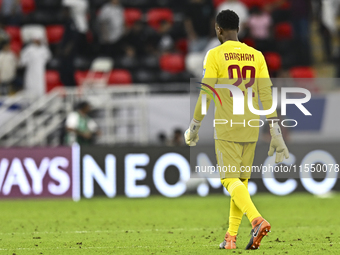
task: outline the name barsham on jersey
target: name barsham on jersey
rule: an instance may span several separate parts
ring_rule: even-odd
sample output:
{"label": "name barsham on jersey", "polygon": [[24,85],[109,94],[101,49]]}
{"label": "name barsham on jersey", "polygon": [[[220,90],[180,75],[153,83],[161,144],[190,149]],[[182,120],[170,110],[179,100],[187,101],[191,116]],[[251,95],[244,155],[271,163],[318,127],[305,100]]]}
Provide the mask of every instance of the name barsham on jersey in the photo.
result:
{"label": "name barsham on jersey", "polygon": [[240,53],[224,53],[225,59],[226,61],[230,60],[245,61],[255,61],[254,54]]}

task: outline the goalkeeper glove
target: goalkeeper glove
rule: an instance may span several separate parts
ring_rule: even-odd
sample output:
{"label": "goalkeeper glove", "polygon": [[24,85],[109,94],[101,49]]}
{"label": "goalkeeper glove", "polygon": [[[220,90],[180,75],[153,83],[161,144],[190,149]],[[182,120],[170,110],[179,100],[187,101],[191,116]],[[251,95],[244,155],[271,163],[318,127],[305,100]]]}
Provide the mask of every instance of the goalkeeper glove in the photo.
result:
{"label": "goalkeeper glove", "polygon": [[188,129],[184,132],[185,143],[190,146],[195,146],[199,139],[198,132],[201,125],[201,121],[198,121],[194,119],[193,118]]}
{"label": "goalkeeper glove", "polygon": [[276,156],[275,163],[279,163],[283,161],[284,157],[287,159],[289,158],[289,152],[287,147],[283,139],[281,130],[277,122],[272,125],[271,124],[270,132],[271,136],[272,136],[268,153],[269,156],[273,156],[275,149],[276,151]]}

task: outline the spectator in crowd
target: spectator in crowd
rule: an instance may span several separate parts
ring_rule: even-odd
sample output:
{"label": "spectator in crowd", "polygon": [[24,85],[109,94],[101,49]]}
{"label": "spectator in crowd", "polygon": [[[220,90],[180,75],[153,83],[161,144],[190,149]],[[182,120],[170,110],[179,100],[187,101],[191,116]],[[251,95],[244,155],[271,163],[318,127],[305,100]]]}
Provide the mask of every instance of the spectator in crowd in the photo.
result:
{"label": "spectator in crowd", "polygon": [[196,78],[202,78],[203,69],[203,65],[202,64],[204,60],[205,54],[204,52],[193,52],[186,55],[185,63],[186,69],[188,72]]}
{"label": "spectator in crowd", "polygon": [[87,14],[89,6],[88,0],[63,0],[63,6],[71,8],[70,9],[72,18],[79,34],[78,36],[79,38],[77,46],[78,50],[81,54],[86,54],[87,49],[87,39],[86,35],[88,31],[88,25]]}
{"label": "spectator in crowd", "polygon": [[149,53],[150,51],[157,52],[158,55],[159,54],[167,52],[170,52],[174,50],[174,34],[173,27],[171,22],[167,20],[162,20],[157,31],[153,30],[149,33],[147,40],[148,44],[149,45],[147,46],[152,48],[152,50],[148,49]]}
{"label": "spectator in crowd", "polygon": [[261,51],[268,51],[273,50],[272,47],[273,43],[270,39],[271,35],[272,20],[271,15],[257,7],[256,7],[252,9],[251,14],[249,18],[248,24],[250,35],[255,41],[256,46],[256,50],[257,49]]}
{"label": "spectator in crowd", "polygon": [[19,25],[21,24],[22,14],[21,1],[19,0],[2,0],[1,11],[1,13],[4,18],[5,23],[8,25]]}
{"label": "spectator in crowd", "polygon": [[128,45],[134,49],[137,56],[141,56],[141,55],[145,54],[145,47],[147,39],[147,32],[142,21],[136,21],[129,30],[125,37],[124,38],[124,45]]}
{"label": "spectator in crowd", "polygon": [[123,51],[122,51],[124,54],[121,59],[121,63],[123,66],[132,68],[134,67],[137,60],[137,54],[135,48],[130,45],[125,45],[127,46],[123,47]]}
{"label": "spectator in crowd", "polygon": [[17,64],[17,58],[10,48],[10,44],[8,42],[7,44],[3,46],[2,50],[0,52],[0,94],[3,95],[7,95],[9,94],[11,85],[14,79],[16,74]]}
{"label": "spectator in crowd", "polygon": [[114,56],[120,53],[121,47],[121,40],[124,34],[125,28],[124,13],[124,9],[120,4],[120,0],[111,0],[101,8],[98,15],[98,25],[100,40],[102,51],[105,55]]}
{"label": "spectator in crowd", "polygon": [[239,32],[238,36],[242,39],[245,35],[246,23],[247,25],[248,19],[248,10],[247,6],[240,1],[238,0],[225,0],[224,2],[220,4],[217,8],[217,14],[223,10],[228,10],[226,9],[233,10],[239,17]]}
{"label": "spectator in crowd", "polygon": [[158,141],[159,145],[160,145],[164,146],[167,145],[167,139],[165,133],[162,132],[158,134]]}
{"label": "spectator in crowd", "polygon": [[310,31],[311,5],[311,0],[290,0],[292,16],[292,22],[294,30],[294,34],[296,47],[295,46],[296,54],[296,65],[300,65],[304,66],[312,64],[311,52],[310,39]]}
{"label": "spectator in crowd", "polygon": [[338,33],[337,19],[340,5],[340,0],[328,0],[326,1],[318,0],[319,7],[317,10],[319,11],[318,16],[320,33],[323,42],[324,50],[326,54],[326,59],[330,60],[334,57],[333,40],[337,37]]}
{"label": "spectator in crowd", "polygon": [[185,27],[189,41],[189,52],[199,52],[203,50],[206,46],[209,40],[209,37],[213,35],[214,31],[214,9],[211,1],[205,0],[191,0],[187,6],[185,16]]}
{"label": "spectator in crowd", "polygon": [[64,15],[64,32],[62,40],[60,44],[59,54],[60,56],[60,64],[59,68],[60,78],[62,82],[65,86],[75,86],[76,84],[74,77],[75,69],[74,64],[74,60],[76,56],[77,52],[77,47],[78,33],[74,22],[71,17],[69,8],[65,7],[63,11]]}
{"label": "spectator in crowd", "polygon": [[184,144],[183,134],[181,129],[175,129],[173,135],[172,141],[170,142],[170,146],[183,146]]}
{"label": "spectator in crowd", "polygon": [[174,50],[174,40],[175,40],[172,29],[173,27],[171,22],[167,20],[162,20],[160,26],[158,30],[159,37],[158,46],[159,50],[164,53],[165,52],[169,52]]}
{"label": "spectator in crowd", "polygon": [[66,134],[65,140],[66,144],[71,145],[76,142],[81,145],[88,145],[94,143],[95,136],[99,134],[98,124],[88,115],[91,111],[91,105],[85,101],[78,104],[76,111],[72,112],[67,116],[65,124]]}
{"label": "spectator in crowd", "polygon": [[25,67],[24,86],[25,91],[31,95],[38,97],[44,95],[46,91],[45,76],[45,67],[47,63],[51,57],[51,53],[48,48],[43,42],[43,36],[39,33],[33,33],[31,39],[32,37],[32,42],[22,50],[21,55],[20,62],[21,66]]}
{"label": "spectator in crowd", "polygon": [[0,23],[0,50],[1,50],[3,46],[7,44],[10,40],[10,38],[6,31],[5,31],[2,23]]}

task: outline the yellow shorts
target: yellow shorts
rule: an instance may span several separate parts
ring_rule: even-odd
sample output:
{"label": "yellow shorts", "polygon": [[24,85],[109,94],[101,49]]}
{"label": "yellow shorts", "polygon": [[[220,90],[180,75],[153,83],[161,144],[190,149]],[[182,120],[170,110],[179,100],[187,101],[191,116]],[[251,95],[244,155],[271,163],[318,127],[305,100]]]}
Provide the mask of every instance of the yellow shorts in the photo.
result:
{"label": "yellow shorts", "polygon": [[251,170],[255,154],[256,142],[233,142],[221,140],[215,140],[215,150],[221,179],[228,178],[236,178],[249,179],[251,175]]}

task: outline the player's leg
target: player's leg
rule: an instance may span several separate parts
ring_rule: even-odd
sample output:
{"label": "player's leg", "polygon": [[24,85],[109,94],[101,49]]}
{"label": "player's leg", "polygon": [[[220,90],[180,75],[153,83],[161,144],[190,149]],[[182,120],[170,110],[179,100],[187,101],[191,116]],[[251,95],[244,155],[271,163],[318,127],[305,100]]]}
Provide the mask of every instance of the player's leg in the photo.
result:
{"label": "player's leg", "polygon": [[[215,146],[218,165],[222,168],[220,174],[222,179],[235,180],[239,180],[240,174],[240,165],[242,161],[242,157],[243,147],[238,143],[216,140],[215,141]],[[220,244],[220,248],[229,249],[236,249],[236,237],[238,230],[240,224],[242,219],[243,213],[234,202],[233,198],[231,198],[230,206],[229,223],[229,227],[224,239],[223,243]]]}
{"label": "player's leg", "polygon": [[[229,143],[225,141],[215,140],[215,147],[217,162],[220,167],[220,174],[221,178],[231,177],[238,178],[240,173],[234,173],[230,172],[228,173],[224,172],[228,165],[235,166],[240,164],[242,160],[241,155],[241,151],[238,147],[236,143],[231,142]],[[220,249],[236,249],[236,238],[239,225],[243,214],[234,203],[232,198],[230,204],[229,225],[228,230],[225,235],[224,241],[220,245]]]}
{"label": "player's leg", "polygon": [[250,195],[246,187],[239,178],[226,178],[221,180],[223,186],[227,189],[231,196],[231,198],[234,202],[241,212],[247,216],[250,222],[251,222],[256,218],[261,217],[260,213],[258,211],[252,201],[250,197]]}
{"label": "player's leg", "polygon": [[[254,216],[250,217],[248,217],[252,225],[252,229],[251,234],[252,236],[247,246],[246,245],[246,249],[258,249],[260,245],[260,243],[263,237],[270,231],[271,227],[269,223],[263,218],[260,216],[253,218]],[[245,169],[251,170],[253,163],[255,153],[256,143],[244,143],[243,150],[241,167],[242,165],[244,170]],[[242,173],[241,171],[241,176],[242,180],[247,180],[247,182],[250,177],[251,173],[251,171],[243,171]]]}
{"label": "player's leg", "polygon": [[[240,223],[241,223],[242,215],[246,214],[249,220],[252,221],[257,218],[262,217],[261,216],[254,205],[251,199],[248,191],[246,187],[239,178],[225,178],[221,180],[223,185],[228,191],[230,194],[232,199],[235,206],[234,209],[239,208],[234,211],[233,212],[231,207],[231,216],[235,216],[235,212],[238,217],[230,217],[229,226],[233,228],[238,228]],[[232,244],[236,242],[236,235],[232,237],[228,230],[225,237],[225,241],[221,244],[220,243],[220,248],[231,249],[237,248],[235,247],[237,246]],[[229,240],[234,240],[233,242]]]}
{"label": "player's leg", "polygon": [[[223,243],[221,243],[220,248],[228,249],[232,249],[236,248],[236,238],[241,221],[242,221],[243,213],[236,205],[233,199],[230,199],[230,206],[229,221],[229,225],[228,230],[225,236],[225,239]],[[248,187],[248,179],[240,179],[245,186]]]}
{"label": "player's leg", "polygon": [[[233,199],[230,199],[230,205],[229,222],[228,233],[230,233],[230,235],[235,236],[237,235],[239,227],[241,223],[243,215],[243,213],[236,205]],[[240,179],[243,184],[244,184],[247,189],[248,187],[248,179]]]}
{"label": "player's leg", "polygon": [[[256,143],[251,143],[255,146],[245,146],[246,143],[242,143],[232,142],[220,140],[215,140],[215,147],[218,165],[222,168],[220,173],[222,185],[227,189],[231,196],[231,198],[239,210],[246,214],[249,220],[251,221],[257,217],[261,216],[252,202],[248,191],[246,187],[239,178],[245,179],[249,179],[251,172],[245,173],[241,172],[241,165],[243,165],[249,161],[253,161]],[[244,154],[250,155],[244,161]]]}

